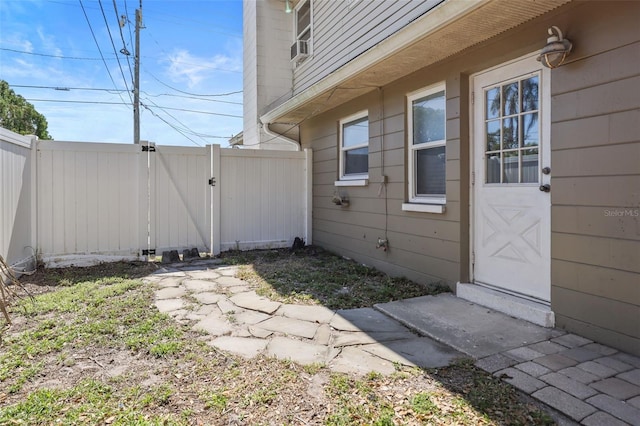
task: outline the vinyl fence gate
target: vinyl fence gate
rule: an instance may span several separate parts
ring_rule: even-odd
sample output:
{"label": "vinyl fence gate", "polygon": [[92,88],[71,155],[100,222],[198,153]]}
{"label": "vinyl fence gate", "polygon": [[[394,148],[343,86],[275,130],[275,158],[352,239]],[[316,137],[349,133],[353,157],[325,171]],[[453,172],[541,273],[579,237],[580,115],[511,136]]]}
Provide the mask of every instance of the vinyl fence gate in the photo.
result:
{"label": "vinyl fence gate", "polygon": [[39,254],[50,266],[82,263],[83,258],[92,261],[119,258],[125,259],[161,253],[166,250],[182,250],[196,247],[199,251],[216,255],[224,250],[289,247],[296,236],[311,244],[311,178],[312,152],[222,149],[217,145],[202,147],[157,146],[146,142],[140,145],[75,142],[38,141],[35,152],[36,210],[36,237]]}

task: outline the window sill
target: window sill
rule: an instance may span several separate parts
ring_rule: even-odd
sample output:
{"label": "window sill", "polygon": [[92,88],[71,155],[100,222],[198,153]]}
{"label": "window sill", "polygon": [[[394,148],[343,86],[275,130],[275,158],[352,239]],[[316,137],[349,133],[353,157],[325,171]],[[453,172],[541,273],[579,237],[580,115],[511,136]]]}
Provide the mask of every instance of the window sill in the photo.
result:
{"label": "window sill", "polygon": [[444,204],[428,204],[406,203],[402,203],[402,211],[418,212],[427,213],[443,214],[445,212],[446,208]]}
{"label": "window sill", "polygon": [[363,179],[343,180],[335,181],[333,186],[340,187],[357,187],[368,186],[369,179],[368,178],[367,179]]}

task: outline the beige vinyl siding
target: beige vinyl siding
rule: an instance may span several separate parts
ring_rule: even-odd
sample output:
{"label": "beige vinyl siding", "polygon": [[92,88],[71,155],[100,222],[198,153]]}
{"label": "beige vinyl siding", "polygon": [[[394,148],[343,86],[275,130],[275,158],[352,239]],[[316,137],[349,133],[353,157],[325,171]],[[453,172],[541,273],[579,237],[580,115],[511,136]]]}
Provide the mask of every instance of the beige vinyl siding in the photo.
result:
{"label": "beige vinyl siding", "polygon": [[[406,94],[444,79],[445,75],[441,73],[424,79],[407,78],[382,91],[376,90],[336,109],[305,122],[302,127],[303,138],[314,151],[313,223],[314,243],[323,247],[395,275],[404,276],[422,283],[442,281],[452,285],[458,280],[468,261],[466,255],[461,256],[461,204],[460,195],[460,151],[459,130],[452,132],[453,139],[447,140],[447,204],[445,214],[433,214],[402,211],[401,206],[406,200]],[[337,124],[340,119],[364,108],[369,108],[369,184],[365,187],[335,187],[334,183],[338,178]],[[460,126],[460,101],[459,78],[452,78],[447,81],[447,128]],[[336,206],[330,201],[336,191],[350,199],[349,207]],[[391,248],[387,252],[376,248],[377,239],[387,236]],[[381,184],[383,173],[387,178],[387,200]]]}
{"label": "beige vinyl siding", "polygon": [[637,24],[640,20],[640,4],[635,2],[586,3],[574,9],[569,37],[576,41],[576,49],[569,64],[552,71],[552,125],[551,129],[552,169],[552,305],[558,326],[634,353],[640,353],[640,41]]}
{"label": "beige vinyl siding", "polygon": [[361,0],[352,2],[329,0],[312,0],[313,4],[312,8],[313,24],[312,55],[294,70],[294,95],[299,93],[348,62],[376,45],[440,3],[443,0],[402,0],[394,1],[372,0]]}

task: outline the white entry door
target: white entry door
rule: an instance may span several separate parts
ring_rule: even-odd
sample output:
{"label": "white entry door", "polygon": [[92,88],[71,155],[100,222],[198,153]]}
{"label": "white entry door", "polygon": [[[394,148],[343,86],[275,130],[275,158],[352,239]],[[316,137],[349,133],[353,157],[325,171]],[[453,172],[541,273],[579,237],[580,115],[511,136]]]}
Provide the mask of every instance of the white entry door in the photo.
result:
{"label": "white entry door", "polygon": [[473,270],[474,282],[548,302],[550,298],[550,163],[549,140],[550,100],[549,72],[532,56],[474,76],[473,81],[473,173]]}

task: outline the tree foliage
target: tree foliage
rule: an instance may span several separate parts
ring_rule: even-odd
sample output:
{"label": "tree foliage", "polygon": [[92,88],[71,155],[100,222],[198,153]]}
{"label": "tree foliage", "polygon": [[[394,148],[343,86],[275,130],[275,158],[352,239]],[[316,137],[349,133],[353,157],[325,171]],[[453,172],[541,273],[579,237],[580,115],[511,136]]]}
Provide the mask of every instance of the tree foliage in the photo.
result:
{"label": "tree foliage", "polygon": [[35,135],[41,139],[49,140],[53,139],[47,130],[48,124],[46,118],[36,110],[34,106],[28,102],[21,96],[14,92],[6,81],[0,79],[0,126],[17,133],[24,135]]}

